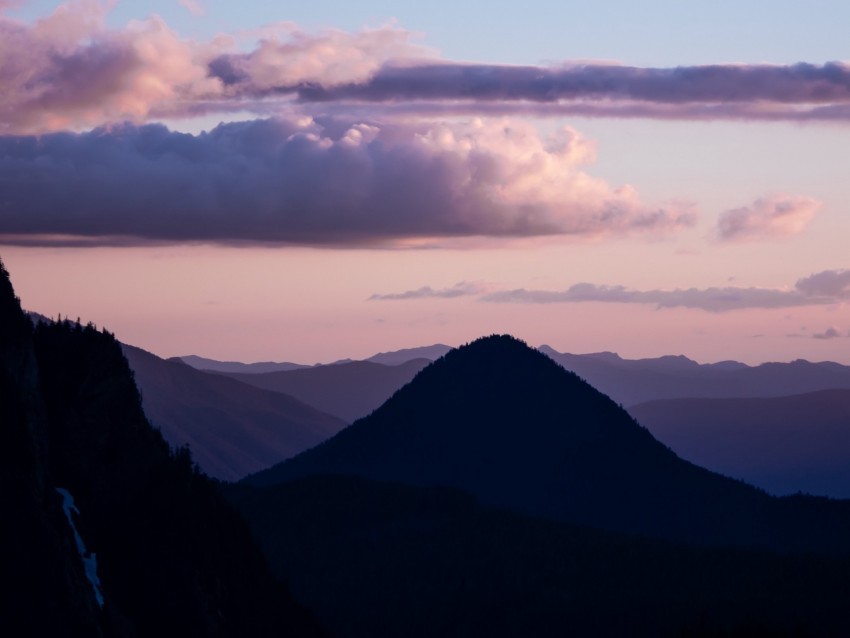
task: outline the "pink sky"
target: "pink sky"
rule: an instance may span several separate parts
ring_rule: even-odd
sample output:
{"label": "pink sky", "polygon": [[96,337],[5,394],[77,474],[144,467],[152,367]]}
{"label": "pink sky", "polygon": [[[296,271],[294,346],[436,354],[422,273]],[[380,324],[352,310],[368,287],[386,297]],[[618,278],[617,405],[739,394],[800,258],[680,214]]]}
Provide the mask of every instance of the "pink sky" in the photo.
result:
{"label": "pink sky", "polygon": [[[165,356],[193,353],[223,359],[317,362],[439,342],[455,345],[492,332],[509,332],[532,343],[572,352],[612,350],[630,358],[683,353],[700,361],[826,359],[850,363],[850,260],[850,156],[846,153],[850,105],[850,64],[793,58],[798,62],[724,62],[658,66],[565,60],[515,66],[454,59],[398,23],[352,30],[279,22],[207,37],[185,37],[159,15],[116,24],[103,2],[71,2],[32,18],[0,10],[0,249],[25,307],[49,315],[61,314],[106,326],[123,340]],[[182,3],[194,21],[209,19],[205,2]]]}

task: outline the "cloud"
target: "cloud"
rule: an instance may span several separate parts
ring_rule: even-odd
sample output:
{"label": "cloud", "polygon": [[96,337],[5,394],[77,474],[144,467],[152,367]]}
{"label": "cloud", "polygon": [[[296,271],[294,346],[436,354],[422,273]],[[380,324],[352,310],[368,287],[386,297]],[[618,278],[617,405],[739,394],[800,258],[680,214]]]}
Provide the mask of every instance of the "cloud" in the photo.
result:
{"label": "cloud", "polygon": [[727,287],[722,288],[659,290],[631,290],[621,286],[599,286],[587,283],[579,283],[563,291],[541,291],[521,289],[491,293],[482,297],[484,301],[507,303],[531,303],[540,304],[570,302],[596,302],[652,304],[660,308],[684,307],[718,312],[747,308],[779,308],[810,305],[811,300],[798,292],[767,289]]}
{"label": "cloud", "polygon": [[850,271],[839,270],[817,273],[798,281],[794,289],[786,290],[762,288],[725,287],[664,290],[635,290],[620,286],[609,286],[580,283],[561,291],[553,291],[518,289],[492,292],[481,297],[482,301],[498,303],[519,303],[536,304],[590,302],[651,304],[659,308],[683,307],[711,312],[722,312],[744,309],[770,309],[833,304],[850,298],[850,287],[845,284],[843,288],[834,282],[844,280],[845,273]]}
{"label": "cloud", "polygon": [[178,3],[189,11],[192,15],[197,17],[202,16],[206,13],[206,11],[202,4],[196,0],[178,0]]}
{"label": "cloud", "polygon": [[593,158],[593,146],[568,127],[545,139],[530,125],[502,120],[459,123],[353,123],[336,120],[276,119],[225,124],[199,136],[173,132],[161,125],[125,125],[78,134],[58,133],[39,136],[0,137],[0,234],[6,243],[45,244],[83,243],[94,244],[198,241],[280,243],[312,245],[372,245],[414,238],[511,237],[552,236],[600,237],[632,233],[656,235],[672,232],[693,223],[693,212],[686,208],[646,206],[630,186],[614,188],[582,170]]}
{"label": "cloud", "polygon": [[796,288],[805,294],[811,296],[816,296],[833,297],[837,299],[850,299],[850,270],[828,270],[822,272],[816,273],[797,281]]}
{"label": "cloud", "polygon": [[785,104],[816,104],[845,103],[850,101],[850,66],[839,61],[820,65],[802,63],[791,65],[713,65],[667,68],[643,68],[612,64],[567,64],[557,67],[439,63],[397,68],[384,68],[367,81],[335,87],[304,87],[299,91],[303,99],[321,100],[356,99],[373,101],[423,99],[472,99],[484,101],[525,100],[536,102],[583,99],[652,102],[668,104],[689,103],[763,102]]}
{"label": "cloud", "polygon": [[434,289],[429,286],[424,286],[414,290],[410,290],[400,293],[378,294],[374,294],[369,297],[369,300],[404,300],[430,298],[442,298],[446,299],[467,296],[477,295],[483,292],[486,288],[481,284],[466,282],[460,282],[451,287],[440,289]]}
{"label": "cloud", "polygon": [[804,230],[822,205],[820,201],[807,197],[779,195],[757,199],[752,205],[725,211],[718,220],[717,235],[721,241],[735,242],[787,237],[799,234]]}
{"label": "cloud", "polygon": [[[76,0],[62,4],[50,15],[29,24],[0,15],[0,134],[40,133],[68,129],[78,130],[122,121],[143,122],[158,119],[251,108],[232,84],[238,79],[247,78],[251,94],[313,84],[332,87],[339,83],[363,81],[391,59],[400,63],[409,58],[425,55],[427,50],[412,43],[412,33],[390,26],[350,33],[330,29],[310,34],[287,22],[272,25],[248,36],[219,36],[206,43],[180,38],[159,16],[132,22],[122,29],[108,28],[105,19],[113,3],[90,0]],[[249,53],[231,54],[241,38],[258,36],[257,45]],[[203,8],[194,0],[183,0],[182,4],[194,12]]]}
{"label": "cloud", "polygon": [[[712,120],[717,119],[828,121],[850,121],[850,65],[844,63],[776,65],[713,65],[669,68],[645,68],[611,64],[567,63],[555,66],[518,66],[457,63],[440,59],[434,52],[416,43],[416,34],[394,25],[352,32],[331,29],[309,32],[288,21],[249,32],[220,35],[206,42],[182,38],[157,16],[113,29],[104,20],[113,3],[95,0],[75,0],[60,5],[52,14],[29,24],[1,14],[16,3],[0,0],[0,133],[17,134],[83,129],[126,121],[141,123],[159,119],[239,111],[266,114],[296,102],[316,112],[356,113],[441,116],[458,114],[617,117]],[[204,9],[198,0],[178,0],[194,14]]]}
{"label": "cloud", "polygon": [[51,15],[29,25],[0,16],[0,133],[40,132],[92,126],[123,120],[144,121],[160,106],[196,100],[219,93],[219,81],[209,76],[206,66],[197,59],[203,47],[182,40],[158,17],[132,24],[120,31],[106,29],[104,20],[108,10],[106,4],[90,0],[80,0],[59,6]]}
{"label": "cloud", "polygon": [[219,79],[225,87],[225,94],[233,98],[254,97],[297,93],[310,87],[332,89],[338,86],[366,82],[382,69],[411,64],[415,60],[434,55],[429,49],[412,43],[412,33],[392,25],[350,33],[335,29],[327,29],[314,33],[305,32],[292,22],[282,22],[260,30],[261,37],[256,47],[247,53],[224,53],[208,61],[209,74]]}
{"label": "cloud", "polygon": [[833,327],[829,327],[822,333],[816,333],[812,334],[813,338],[821,340],[826,340],[848,336],[847,334],[842,334],[837,328]]}

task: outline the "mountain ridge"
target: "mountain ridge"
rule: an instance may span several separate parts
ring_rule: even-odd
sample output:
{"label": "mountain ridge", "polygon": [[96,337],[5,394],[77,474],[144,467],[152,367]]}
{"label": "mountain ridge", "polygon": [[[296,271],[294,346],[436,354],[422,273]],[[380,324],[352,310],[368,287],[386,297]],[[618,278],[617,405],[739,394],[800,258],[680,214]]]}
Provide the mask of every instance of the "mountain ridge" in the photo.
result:
{"label": "mountain ridge", "polygon": [[181,361],[164,360],[139,348],[122,343],[123,350],[131,366],[142,394],[144,410],[151,422],[160,428],[167,441],[176,447],[189,445],[196,463],[211,477],[226,480],[235,480],[269,466],[313,446],[336,433],[345,425],[343,421],[289,395],[256,387],[222,374],[200,371]]}
{"label": "mountain ridge", "polygon": [[[575,523],[695,543],[749,545],[779,548],[815,547],[817,543],[804,532],[777,529],[775,523],[785,515],[777,500],[752,486],[710,472],[679,458],[609,398],[546,356],[510,336],[485,337],[455,350],[430,365],[369,417],[361,419],[324,443],[277,466],[244,479],[247,484],[261,486],[318,474],[349,474],[375,480],[392,480],[414,485],[442,485],[464,489],[485,503]],[[841,530],[850,531],[849,506],[838,515],[835,510],[824,514],[827,519],[836,514],[840,523],[818,541],[847,549]]]}
{"label": "mountain ridge", "polygon": [[314,636],[324,633],[309,613],[291,599],[287,589],[272,576],[244,521],[224,500],[213,482],[195,468],[187,449],[174,451],[147,421],[133,376],[117,340],[109,332],[67,321],[41,322],[36,327],[22,311],[5,268],[0,260],[0,488],[2,572],[8,586],[0,604],[4,626],[28,635],[134,636],[168,632],[188,636],[269,636],[283,634]]}

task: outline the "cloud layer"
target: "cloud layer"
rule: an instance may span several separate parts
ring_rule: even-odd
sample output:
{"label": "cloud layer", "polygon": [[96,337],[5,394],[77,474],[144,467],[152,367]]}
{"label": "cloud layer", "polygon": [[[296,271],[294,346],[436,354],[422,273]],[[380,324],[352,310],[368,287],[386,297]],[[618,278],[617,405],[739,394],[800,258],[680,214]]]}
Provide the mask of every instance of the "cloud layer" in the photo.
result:
{"label": "cloud layer", "polygon": [[576,284],[565,290],[553,291],[518,289],[492,292],[481,297],[483,301],[501,303],[527,303],[536,304],[588,302],[650,304],[660,308],[682,307],[713,312],[722,312],[744,309],[770,309],[832,304],[850,300],[850,270],[832,270],[816,273],[798,281],[793,289],[783,290],[762,288],[724,287],[700,289],[695,288],[667,290],[635,290],[620,286],[609,286],[586,283]]}
{"label": "cloud layer", "polygon": [[544,139],[529,125],[502,120],[447,124],[398,123],[382,126],[365,123],[278,119],[226,124],[196,136],[173,132],[161,125],[126,125],[79,134],[61,133],[32,137],[0,137],[0,234],[6,242],[27,243],[142,243],[149,241],[266,242],[318,245],[368,245],[412,238],[489,237],[523,237],[549,235],[592,237],[630,233],[668,233],[694,223],[690,209],[645,206],[631,187],[614,188],[582,171],[593,158],[593,147],[571,128]]}
{"label": "cloud layer", "polygon": [[356,99],[368,101],[470,99],[486,101],[521,100],[544,102],[577,99],[631,101],[671,104],[690,103],[763,102],[783,104],[825,104],[850,102],[850,66],[836,62],[823,65],[801,63],[789,66],[767,65],[714,65],[667,68],[645,68],[608,64],[570,64],[554,67],[437,63],[399,68],[384,68],[367,81],[334,87],[303,87],[298,90],[303,99],[322,100]]}
{"label": "cloud layer", "polygon": [[400,293],[374,294],[369,297],[369,300],[396,300],[429,299],[439,298],[448,299],[460,297],[477,295],[485,291],[485,287],[481,284],[466,282],[460,282],[448,288],[436,289],[429,286],[423,286],[417,289],[405,291]]}
{"label": "cloud layer", "polygon": [[[669,68],[643,68],[609,64],[564,64],[556,66],[520,66],[455,63],[438,59],[434,53],[415,43],[414,35],[400,27],[388,26],[351,33],[330,29],[309,33],[286,21],[245,34],[223,35],[205,43],[182,38],[158,17],[133,22],[121,29],[109,28],[104,21],[110,4],[93,0],[77,0],[59,6],[52,15],[29,24],[1,15],[8,2],[0,3],[0,133],[38,133],[67,129],[78,130],[126,120],[140,123],[163,117],[176,117],[241,110],[263,114],[299,105],[312,110],[359,108],[366,104],[384,111],[427,114],[464,113],[609,116],[675,119],[725,119],[850,120],[850,65],[844,63],[777,65],[716,65]],[[195,12],[203,9],[195,0],[183,0],[182,4]]]}
{"label": "cloud layer", "polygon": [[[110,4],[93,0],[76,0],[59,6],[54,13],[29,25],[0,15],[0,133],[37,133],[67,129],[81,129],[124,121],[140,123],[167,116],[176,117],[249,108],[244,99],[245,90],[232,87],[232,78],[247,79],[251,94],[279,91],[279,87],[295,87],[316,84],[332,87],[340,83],[365,81],[385,63],[423,56],[427,51],[411,42],[411,33],[391,26],[351,33],[331,29],[309,34],[288,22],[271,25],[245,37],[257,40],[250,53],[228,54],[242,43],[238,37],[221,36],[207,43],[180,38],[159,16],[131,23],[122,29],[109,29],[104,21]],[[185,2],[191,11],[203,8],[195,2]]]}

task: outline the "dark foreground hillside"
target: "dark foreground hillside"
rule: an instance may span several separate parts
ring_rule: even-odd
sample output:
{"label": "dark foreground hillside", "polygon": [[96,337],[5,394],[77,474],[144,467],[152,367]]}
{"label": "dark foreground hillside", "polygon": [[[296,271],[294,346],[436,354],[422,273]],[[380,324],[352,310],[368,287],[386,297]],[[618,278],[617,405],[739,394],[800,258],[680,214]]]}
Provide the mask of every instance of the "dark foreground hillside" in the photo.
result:
{"label": "dark foreground hillside", "polygon": [[118,343],[109,333],[67,322],[42,323],[34,330],[15,297],[6,270],[0,266],[0,552],[5,593],[0,602],[0,622],[15,635],[148,636],[156,634],[183,636],[250,636],[317,635],[315,623],[268,570],[243,521],[220,496],[214,483],[196,471],[186,451],[173,454],[158,432],[147,423],[136,386]]}
{"label": "dark foreground hillside", "polygon": [[783,555],[751,550],[692,548],[522,516],[509,511],[482,507],[472,497],[454,489],[414,487],[347,477],[316,476],[265,488],[234,487],[229,495],[247,517],[276,574],[290,583],[293,593],[313,610],[339,638],[516,637],[613,637],[716,636],[749,638],[807,636],[849,636],[850,557]]}

